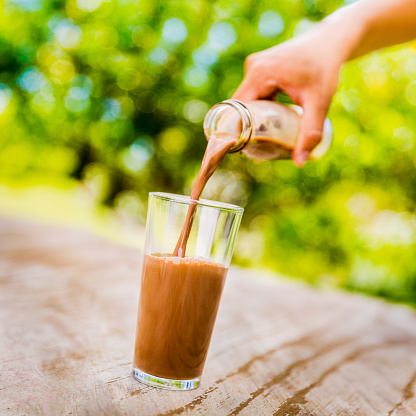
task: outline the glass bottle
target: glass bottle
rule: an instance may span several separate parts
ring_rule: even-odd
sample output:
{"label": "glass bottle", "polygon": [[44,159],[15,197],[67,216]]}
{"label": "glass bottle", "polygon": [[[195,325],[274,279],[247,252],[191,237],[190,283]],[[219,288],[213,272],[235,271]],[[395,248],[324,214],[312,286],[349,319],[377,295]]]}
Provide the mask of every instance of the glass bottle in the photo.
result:
{"label": "glass bottle", "polygon": [[[208,141],[214,135],[232,136],[238,139],[235,145],[230,149],[229,153],[241,152],[251,158],[268,160],[275,159],[290,159],[300,132],[300,118],[302,114],[302,108],[294,105],[284,105],[270,100],[258,100],[245,103],[231,99],[215,104],[207,113],[204,120],[204,131]],[[324,125],[322,140],[311,152],[310,159],[317,159],[323,156],[328,150],[332,142],[333,132],[331,122],[326,118]]]}

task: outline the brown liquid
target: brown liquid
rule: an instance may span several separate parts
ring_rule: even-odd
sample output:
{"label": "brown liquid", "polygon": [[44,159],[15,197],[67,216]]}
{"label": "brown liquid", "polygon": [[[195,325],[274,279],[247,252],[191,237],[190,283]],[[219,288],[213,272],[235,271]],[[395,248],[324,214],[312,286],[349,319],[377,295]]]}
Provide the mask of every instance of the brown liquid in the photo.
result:
{"label": "brown liquid", "polygon": [[242,153],[249,157],[253,159],[261,160],[284,159],[290,159],[292,155],[294,149],[289,142],[288,144],[282,140],[280,141],[274,138],[261,136],[257,136],[252,138],[248,144],[243,148]]}
{"label": "brown liquid", "polygon": [[215,321],[226,276],[228,270],[220,265],[195,258],[161,257],[150,255],[145,255],[142,276],[135,349],[134,362],[135,366],[146,373],[164,378],[188,380],[201,376],[207,353]]}
{"label": "brown liquid", "polygon": [[188,210],[186,219],[180,236],[172,256],[185,257],[186,246],[192,226],[193,221],[197,205],[194,201],[198,200],[207,182],[226,155],[228,151],[235,143],[237,139],[225,134],[221,135],[213,136],[209,139],[200,170],[191,192],[190,200],[191,200]]}

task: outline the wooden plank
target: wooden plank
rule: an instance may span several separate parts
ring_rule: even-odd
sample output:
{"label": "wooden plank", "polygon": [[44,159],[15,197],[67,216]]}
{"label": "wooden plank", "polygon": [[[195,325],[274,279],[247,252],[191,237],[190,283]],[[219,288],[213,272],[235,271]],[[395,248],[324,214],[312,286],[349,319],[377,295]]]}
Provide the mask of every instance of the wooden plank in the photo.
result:
{"label": "wooden plank", "polygon": [[178,415],[355,415],[384,415],[399,416],[416,414],[416,315],[411,309],[360,296],[331,291],[320,291],[268,277],[256,271],[232,269],[229,274],[200,389],[188,392],[170,392],[145,386],[132,379],[131,369],[139,285],[141,254],[133,249],[121,246],[84,232],[14,220],[0,219],[0,415],[133,415],[159,416]]}

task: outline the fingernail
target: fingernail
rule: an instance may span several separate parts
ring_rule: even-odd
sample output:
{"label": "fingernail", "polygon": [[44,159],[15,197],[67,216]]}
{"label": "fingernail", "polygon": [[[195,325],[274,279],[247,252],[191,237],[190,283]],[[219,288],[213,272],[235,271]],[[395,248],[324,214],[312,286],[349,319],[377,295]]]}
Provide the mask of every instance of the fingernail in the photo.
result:
{"label": "fingernail", "polygon": [[297,160],[296,161],[298,166],[301,167],[305,164],[310,154],[310,151],[305,150],[301,152],[297,158]]}

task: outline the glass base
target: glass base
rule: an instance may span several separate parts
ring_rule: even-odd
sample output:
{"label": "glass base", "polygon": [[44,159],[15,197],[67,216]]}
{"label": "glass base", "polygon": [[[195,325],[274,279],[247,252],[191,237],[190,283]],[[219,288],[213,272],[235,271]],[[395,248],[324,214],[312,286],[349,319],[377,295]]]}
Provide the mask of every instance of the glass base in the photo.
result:
{"label": "glass base", "polygon": [[146,373],[139,369],[133,365],[133,369],[132,373],[134,378],[139,381],[150,386],[171,390],[191,390],[196,388],[199,386],[201,378],[197,378],[190,380],[182,380],[168,379],[155,376]]}

